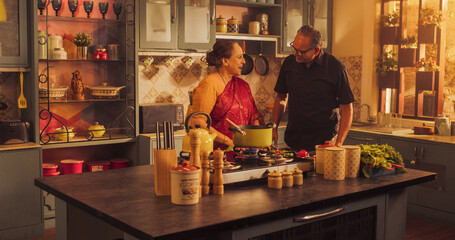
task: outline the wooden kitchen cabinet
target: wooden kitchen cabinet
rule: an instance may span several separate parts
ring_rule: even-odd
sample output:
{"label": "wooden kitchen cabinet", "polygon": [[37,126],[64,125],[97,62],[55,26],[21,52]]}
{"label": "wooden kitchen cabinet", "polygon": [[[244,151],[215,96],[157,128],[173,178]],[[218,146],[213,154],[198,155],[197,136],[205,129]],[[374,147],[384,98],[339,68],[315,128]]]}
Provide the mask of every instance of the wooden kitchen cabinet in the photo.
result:
{"label": "wooden kitchen cabinet", "polygon": [[455,163],[452,158],[455,154],[455,150],[451,144],[439,144],[422,141],[418,141],[409,139],[404,140],[391,137],[380,137],[380,143],[383,144],[385,143],[390,145],[400,152],[404,159],[406,168],[410,168],[415,169],[433,172],[437,173],[436,180],[419,185],[410,187],[408,191],[408,201],[410,206],[426,213],[429,217],[446,219],[447,222],[455,222],[455,205],[452,203],[455,202],[455,188],[450,183],[455,181]]}
{"label": "wooden kitchen cabinet", "polygon": [[41,190],[34,186],[34,179],[41,176],[41,148],[37,144],[25,144],[30,147],[20,149],[0,150],[0,165],[1,163],[0,173],[0,239],[27,239],[42,235],[44,228],[42,214]]}
{"label": "wooden kitchen cabinet", "polygon": [[211,48],[215,41],[215,28],[216,24],[215,9],[215,0],[202,0],[198,1],[188,0],[167,0],[163,1],[153,0],[137,0],[136,2],[139,6],[137,15],[138,23],[139,47],[140,51],[161,50],[205,51]]}
{"label": "wooden kitchen cabinet", "polygon": [[344,143],[344,145],[349,145],[368,144],[374,144],[378,143],[378,136],[375,134],[360,132],[349,131]]}
{"label": "wooden kitchen cabinet", "polygon": [[0,31],[3,35],[0,39],[0,68],[23,67],[29,67],[29,51],[28,44],[29,34],[27,30],[29,18],[27,14],[27,0],[3,0],[0,4]]}
{"label": "wooden kitchen cabinet", "polygon": [[290,44],[294,39],[297,32],[300,27],[307,24],[313,26],[321,32],[323,41],[322,48],[331,53],[332,45],[332,24],[333,0],[288,0],[284,2],[284,18],[282,30],[281,53],[293,53]]}

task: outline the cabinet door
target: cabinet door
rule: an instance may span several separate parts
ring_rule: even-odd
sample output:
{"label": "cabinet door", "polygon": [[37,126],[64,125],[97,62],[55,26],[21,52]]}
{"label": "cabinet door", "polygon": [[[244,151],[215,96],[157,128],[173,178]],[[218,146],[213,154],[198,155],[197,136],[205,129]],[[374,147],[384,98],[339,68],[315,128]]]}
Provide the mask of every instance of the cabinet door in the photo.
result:
{"label": "cabinet door", "polygon": [[27,150],[5,151],[0,152],[0,165],[1,163],[0,173],[0,230],[16,228],[42,223],[41,200],[41,194],[40,189],[34,186],[34,179],[41,176],[40,169],[41,161],[39,149],[31,149]]}
{"label": "cabinet door", "polygon": [[301,26],[308,24],[313,26],[321,32],[323,41],[322,48],[331,53],[332,20],[333,0],[287,0],[285,3],[285,18],[283,32],[282,51],[285,53],[293,53],[290,44],[294,39],[297,32]]}
{"label": "cabinet door", "polygon": [[177,49],[177,26],[178,22],[177,7],[177,0],[140,0],[139,9],[139,49]]}
{"label": "cabinet door", "polygon": [[2,0],[0,3],[0,31],[3,35],[0,39],[0,66],[9,67],[19,67],[28,65],[28,52],[27,21],[27,11],[26,0]]}
{"label": "cabinet door", "polygon": [[192,0],[184,0],[179,6],[179,34],[178,36],[179,40],[178,49],[203,50],[210,49],[215,41],[215,4],[214,0],[202,0],[198,1]]}

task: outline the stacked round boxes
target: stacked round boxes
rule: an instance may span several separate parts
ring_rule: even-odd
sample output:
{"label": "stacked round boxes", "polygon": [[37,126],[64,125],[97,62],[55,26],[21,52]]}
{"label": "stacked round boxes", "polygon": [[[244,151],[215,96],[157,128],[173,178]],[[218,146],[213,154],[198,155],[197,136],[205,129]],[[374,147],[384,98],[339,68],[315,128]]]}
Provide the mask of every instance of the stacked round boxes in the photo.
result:
{"label": "stacked round boxes", "polygon": [[325,148],[324,157],[324,178],[330,180],[341,180],[345,179],[345,158],[346,152],[344,148],[336,147],[327,147],[329,148]]}
{"label": "stacked round boxes", "polygon": [[360,146],[354,145],[346,145],[348,146],[343,146],[346,152],[345,159],[345,177],[350,178],[354,178],[358,177],[360,165],[360,159],[361,153]]}

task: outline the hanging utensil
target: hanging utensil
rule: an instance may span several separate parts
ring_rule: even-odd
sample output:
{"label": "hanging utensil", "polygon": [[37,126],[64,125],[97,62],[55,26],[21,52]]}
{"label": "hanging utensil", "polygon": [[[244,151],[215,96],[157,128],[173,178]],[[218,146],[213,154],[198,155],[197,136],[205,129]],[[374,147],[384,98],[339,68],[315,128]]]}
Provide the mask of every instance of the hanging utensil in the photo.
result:
{"label": "hanging utensil", "polygon": [[171,149],[175,149],[175,144],[174,133],[173,126],[173,122],[170,122],[170,133],[171,145]]}
{"label": "hanging utensil", "polygon": [[255,70],[259,75],[264,76],[268,74],[269,70],[269,64],[267,59],[262,54],[262,42],[260,43],[261,49],[261,51],[258,57],[256,58],[255,63]]}
{"label": "hanging utensil", "polygon": [[156,135],[157,149],[159,150],[161,148],[160,139],[160,130],[159,123],[157,120],[156,125]]}
{"label": "hanging utensil", "polygon": [[247,53],[246,55],[245,46],[245,41],[242,41],[242,49],[244,54],[243,55],[244,60],[245,58],[245,63],[242,68],[241,74],[243,75],[247,75],[250,74],[253,69],[254,65],[253,59]]}
{"label": "hanging utensil", "polygon": [[25,97],[23,93],[23,74],[24,73],[20,72],[20,82],[21,90],[20,95],[18,99],[18,107],[21,108],[27,108],[27,102]]}
{"label": "hanging utensil", "polygon": [[238,132],[239,132],[243,135],[246,135],[246,132],[241,129],[240,127],[230,120],[231,119],[226,118],[226,121],[232,125],[232,126],[236,128]]}

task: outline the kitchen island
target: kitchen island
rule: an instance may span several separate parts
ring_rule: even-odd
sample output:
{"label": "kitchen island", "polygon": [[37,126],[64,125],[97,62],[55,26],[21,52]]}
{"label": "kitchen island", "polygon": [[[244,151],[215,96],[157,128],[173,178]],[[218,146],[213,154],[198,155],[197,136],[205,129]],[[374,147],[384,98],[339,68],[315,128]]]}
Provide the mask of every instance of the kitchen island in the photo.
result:
{"label": "kitchen island", "polygon": [[[321,176],[312,175],[304,179],[304,185],[278,190],[268,189],[265,182],[255,182],[250,184],[226,186],[224,195],[204,195],[196,205],[182,206],[172,204],[169,197],[159,197],[155,196],[153,166],[148,165],[115,170],[35,179],[35,185],[56,196],[56,231],[57,239],[206,239],[251,239],[266,234],[270,236],[317,234],[335,234],[334,236],[350,234],[369,234],[377,239],[404,239],[406,208],[406,187],[436,179],[434,173],[409,169],[409,173],[384,176],[370,179],[360,178],[332,181],[326,180]],[[357,229],[352,231],[352,225]]]}

